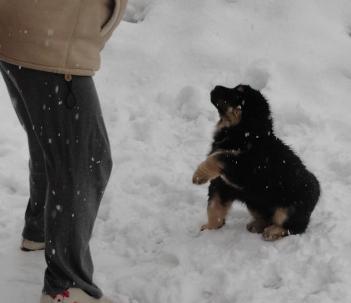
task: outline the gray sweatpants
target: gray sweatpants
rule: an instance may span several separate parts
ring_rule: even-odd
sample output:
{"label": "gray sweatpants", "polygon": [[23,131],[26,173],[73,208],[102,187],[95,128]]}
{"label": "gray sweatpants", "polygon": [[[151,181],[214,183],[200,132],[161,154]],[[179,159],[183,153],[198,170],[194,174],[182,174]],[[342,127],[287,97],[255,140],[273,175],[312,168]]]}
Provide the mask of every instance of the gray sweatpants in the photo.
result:
{"label": "gray sweatpants", "polygon": [[31,70],[0,62],[0,69],[9,91],[16,112],[27,134],[30,154],[30,196],[25,218],[23,237],[29,240],[46,243],[45,256],[47,264],[44,285],[44,293],[55,294],[72,287],[80,288],[92,296],[98,298],[102,296],[101,290],[92,282],[93,266],[89,246],[89,242],[100,203],[111,172],[112,164],[109,143],[94,83],[91,77],[73,76],[72,81],[66,81],[63,75]]}

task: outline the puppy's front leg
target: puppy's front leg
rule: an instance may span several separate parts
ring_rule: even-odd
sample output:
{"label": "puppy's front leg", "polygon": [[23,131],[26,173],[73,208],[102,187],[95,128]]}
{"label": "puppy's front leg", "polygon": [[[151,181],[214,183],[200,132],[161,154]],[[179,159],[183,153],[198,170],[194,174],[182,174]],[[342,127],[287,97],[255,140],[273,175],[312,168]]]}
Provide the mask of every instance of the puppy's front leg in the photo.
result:
{"label": "puppy's front leg", "polygon": [[216,194],[212,195],[208,202],[207,215],[208,213],[208,223],[204,225],[201,227],[201,231],[207,230],[218,229],[224,226],[225,224],[225,220],[228,213],[233,202],[231,201],[227,201],[223,200],[219,194],[220,193],[214,193]]}
{"label": "puppy's front leg", "polygon": [[209,156],[206,160],[199,165],[195,172],[193,176],[193,183],[199,185],[207,183],[207,182],[216,178],[220,176],[222,172],[223,168],[223,164],[221,162],[218,158],[219,153],[214,153]]}

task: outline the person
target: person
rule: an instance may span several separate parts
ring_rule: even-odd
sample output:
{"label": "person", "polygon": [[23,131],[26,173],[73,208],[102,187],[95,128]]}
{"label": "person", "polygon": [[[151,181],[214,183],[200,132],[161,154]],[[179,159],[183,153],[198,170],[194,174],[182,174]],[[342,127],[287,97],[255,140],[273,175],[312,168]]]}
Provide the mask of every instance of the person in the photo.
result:
{"label": "person", "polygon": [[30,1],[8,0],[0,0],[0,69],[19,119],[27,134],[30,154],[30,197],[25,216],[22,249],[26,251],[45,250],[46,268],[41,303],[61,302],[72,303],[102,303],[113,302],[103,296],[101,290],[93,282],[93,264],[89,247],[89,242],[100,203],[112,169],[112,163],[108,136],[105,127],[98,98],[92,77],[100,65],[100,52],[122,18],[127,4],[127,0],[34,0]]}

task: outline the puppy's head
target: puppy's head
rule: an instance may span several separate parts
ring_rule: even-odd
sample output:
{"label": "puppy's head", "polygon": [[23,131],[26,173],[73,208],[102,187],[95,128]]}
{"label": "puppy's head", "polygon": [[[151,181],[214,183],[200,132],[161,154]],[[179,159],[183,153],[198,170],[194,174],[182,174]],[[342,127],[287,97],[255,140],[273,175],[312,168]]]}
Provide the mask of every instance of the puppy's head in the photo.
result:
{"label": "puppy's head", "polygon": [[255,128],[259,129],[260,127],[265,130],[273,128],[270,116],[270,109],[267,101],[260,92],[252,88],[248,85],[239,85],[234,88],[228,88],[221,86],[216,86],[211,93],[211,103],[217,108],[220,118],[219,122],[217,124],[217,128],[232,127],[242,124],[250,129]]}

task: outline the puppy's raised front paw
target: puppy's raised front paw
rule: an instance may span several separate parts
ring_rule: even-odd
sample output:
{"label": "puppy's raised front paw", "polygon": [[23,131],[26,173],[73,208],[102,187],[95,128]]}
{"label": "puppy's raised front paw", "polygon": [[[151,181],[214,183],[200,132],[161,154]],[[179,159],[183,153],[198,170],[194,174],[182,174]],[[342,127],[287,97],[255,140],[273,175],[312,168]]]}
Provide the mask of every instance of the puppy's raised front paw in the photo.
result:
{"label": "puppy's raised front paw", "polygon": [[217,154],[212,154],[203,162],[199,165],[195,172],[193,176],[193,183],[198,185],[207,183],[207,182],[220,176],[222,168],[222,165],[217,158]]}
{"label": "puppy's raised front paw", "polygon": [[197,170],[195,172],[192,180],[193,184],[199,185],[207,183],[209,181],[210,177],[203,169],[202,170],[200,165]]}

